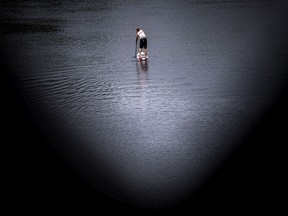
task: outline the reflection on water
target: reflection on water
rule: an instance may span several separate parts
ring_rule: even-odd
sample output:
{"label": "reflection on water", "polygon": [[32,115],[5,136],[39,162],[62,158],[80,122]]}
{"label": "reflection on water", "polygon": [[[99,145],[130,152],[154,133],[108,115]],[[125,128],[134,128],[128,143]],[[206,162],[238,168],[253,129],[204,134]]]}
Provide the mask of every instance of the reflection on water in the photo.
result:
{"label": "reflection on water", "polygon": [[[45,1],[27,1],[16,4],[6,2],[7,7],[1,14],[1,30],[4,29],[5,35],[0,43],[9,46],[8,52],[16,56],[18,60],[9,59],[10,63],[20,70],[12,75],[28,96],[28,103],[36,110],[41,110],[39,118],[45,119],[42,126],[51,134],[58,134],[59,147],[83,174],[90,177],[92,183],[106,174],[98,167],[101,160],[109,179],[106,188],[110,189],[112,185],[122,191],[124,198],[141,205],[158,206],[177,202],[196,189],[199,184],[236,146],[238,140],[251,128],[262,112],[266,110],[276,90],[287,83],[287,72],[279,60],[271,62],[271,53],[277,54],[275,50],[280,50],[284,54],[280,29],[287,29],[287,24],[273,16],[284,12],[270,1],[261,2],[259,8],[257,2],[221,1],[217,4],[188,1],[149,1],[143,5],[141,1],[85,1],[75,1],[75,4]],[[131,56],[134,52],[135,30],[140,24],[149,36],[149,61],[139,61],[131,60]],[[139,11],[149,11],[144,21],[139,24]],[[279,41],[272,46],[270,42],[276,35]],[[97,184],[97,188],[105,188]]]}
{"label": "reflection on water", "polygon": [[148,74],[148,61],[137,61],[136,64],[136,68],[139,81],[140,85],[145,85],[146,81],[147,80],[149,79]]}
{"label": "reflection on water", "polygon": [[148,61],[137,61],[137,65],[136,63],[137,68],[137,72],[139,73],[144,72],[148,72]]}

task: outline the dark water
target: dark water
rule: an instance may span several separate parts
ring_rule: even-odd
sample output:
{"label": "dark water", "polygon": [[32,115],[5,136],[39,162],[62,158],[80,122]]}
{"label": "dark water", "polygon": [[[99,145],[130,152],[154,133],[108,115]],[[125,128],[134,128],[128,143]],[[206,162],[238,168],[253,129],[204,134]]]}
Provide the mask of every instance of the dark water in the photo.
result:
{"label": "dark water", "polygon": [[[243,137],[248,133],[274,102],[274,98],[287,84],[287,64],[284,65],[287,52],[287,17],[285,13],[286,1],[132,1],[83,1],[4,1],[1,14],[2,45],[6,48],[5,52],[14,58],[7,59],[6,63],[17,69],[11,75],[25,95],[27,101],[41,126],[67,161],[97,188],[112,196],[142,207],[160,207],[172,205],[190,196],[237,146]],[[149,60],[145,63],[134,60],[136,27],[142,27],[148,37]]]}

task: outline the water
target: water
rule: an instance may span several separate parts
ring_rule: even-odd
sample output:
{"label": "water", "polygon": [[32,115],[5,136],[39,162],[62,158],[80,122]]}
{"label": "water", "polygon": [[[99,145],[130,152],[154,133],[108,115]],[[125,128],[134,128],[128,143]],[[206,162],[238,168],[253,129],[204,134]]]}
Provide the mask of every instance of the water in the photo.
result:
{"label": "water", "polygon": [[[283,64],[287,46],[283,29],[287,28],[284,13],[287,3],[268,1],[176,1],[85,1],[34,1],[4,2],[1,15],[3,35],[7,54],[15,58],[6,61],[18,70],[12,75],[26,95],[26,99],[43,129],[55,142],[55,146],[64,156],[91,184],[112,196],[140,206],[156,207],[174,204],[189,196],[236,147],[244,136],[257,122],[273,102],[273,98],[287,83],[287,68]],[[148,36],[148,46],[149,60],[145,62],[135,61],[135,30],[140,26]]]}

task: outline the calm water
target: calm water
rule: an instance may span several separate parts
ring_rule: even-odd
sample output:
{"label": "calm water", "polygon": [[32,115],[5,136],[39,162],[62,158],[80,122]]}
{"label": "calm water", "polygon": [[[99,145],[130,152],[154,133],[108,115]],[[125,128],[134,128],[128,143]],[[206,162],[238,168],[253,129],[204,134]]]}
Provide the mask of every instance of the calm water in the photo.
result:
{"label": "calm water", "polygon": [[[76,169],[95,186],[116,197],[141,206],[160,206],[178,202],[190,195],[236,146],[270,106],[274,97],[287,83],[287,69],[282,65],[287,46],[283,29],[287,29],[284,14],[287,3],[274,1],[250,1],[246,2],[232,1],[149,1],[93,1],[83,0],[81,1],[17,1],[5,3],[0,15],[6,52],[13,57],[6,62],[19,69],[12,75],[25,94],[27,101],[43,128],[55,143],[55,146]],[[149,58],[148,62],[139,62],[134,59],[136,27],[141,27],[147,33]]]}

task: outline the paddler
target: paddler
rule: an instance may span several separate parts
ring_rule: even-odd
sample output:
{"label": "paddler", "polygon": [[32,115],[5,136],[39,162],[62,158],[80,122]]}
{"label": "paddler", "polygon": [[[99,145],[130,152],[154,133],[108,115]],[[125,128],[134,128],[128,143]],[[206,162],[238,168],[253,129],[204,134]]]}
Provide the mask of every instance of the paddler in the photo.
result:
{"label": "paddler", "polygon": [[140,40],[139,55],[140,57],[142,49],[144,48],[145,57],[147,57],[147,39],[146,35],[142,29],[138,28],[136,30],[136,45],[138,41],[138,37]]}

